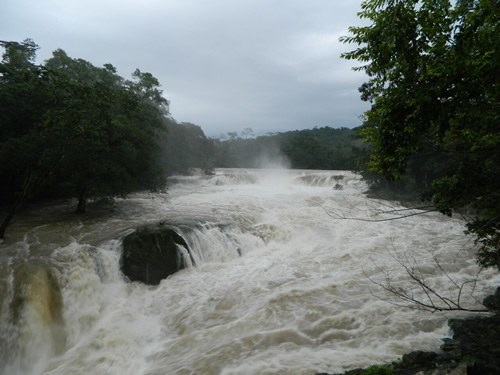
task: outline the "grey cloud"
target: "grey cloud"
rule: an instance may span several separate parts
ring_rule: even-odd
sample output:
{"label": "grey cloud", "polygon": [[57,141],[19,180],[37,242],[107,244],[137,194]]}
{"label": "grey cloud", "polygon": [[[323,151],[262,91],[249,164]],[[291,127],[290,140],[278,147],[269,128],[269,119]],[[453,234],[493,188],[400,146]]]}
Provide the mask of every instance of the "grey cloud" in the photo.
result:
{"label": "grey cloud", "polygon": [[338,37],[346,33],[348,26],[357,23],[356,14],[362,1],[342,0],[210,0],[99,0],[77,1],[55,0],[40,1],[16,0],[6,5],[0,15],[0,39],[20,40],[31,36],[42,48],[39,58],[46,59],[55,48],[63,48],[70,56],[84,58],[99,66],[108,62],[116,66],[122,75],[127,76],[137,67],[158,77],[171,104],[172,115],[180,121],[187,121],[200,124],[208,135],[217,135],[251,126],[257,134],[323,125],[352,127],[360,124],[359,117],[366,108],[366,104],[360,101],[357,88],[364,80],[363,74],[350,71],[351,64],[340,59],[339,54],[347,48],[338,42]]}

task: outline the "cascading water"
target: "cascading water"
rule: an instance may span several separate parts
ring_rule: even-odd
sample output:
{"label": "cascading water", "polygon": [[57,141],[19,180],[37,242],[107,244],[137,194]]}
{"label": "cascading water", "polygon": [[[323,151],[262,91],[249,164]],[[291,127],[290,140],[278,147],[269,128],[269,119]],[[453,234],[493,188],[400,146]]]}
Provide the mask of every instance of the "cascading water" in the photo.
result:
{"label": "cascading water", "polygon": [[[339,171],[218,170],[214,176],[178,177],[173,181],[168,194],[137,194],[83,220],[65,213],[69,207],[39,208],[18,218],[0,255],[0,374],[312,374],[322,371],[333,372],[395,359],[408,351],[418,349],[436,349],[447,334],[446,315],[399,308],[378,299],[373,294],[382,294],[370,280],[382,277],[390,270],[393,281],[404,287],[411,285],[394,254],[417,261],[428,282],[445,293],[451,293],[449,276],[457,280],[473,277],[477,272],[470,239],[463,236],[463,222],[432,213],[391,221],[371,222],[352,219],[385,218],[382,212],[399,208],[385,201],[366,198],[362,192],[367,188],[357,175]],[[155,287],[125,282],[119,270],[121,238],[136,226],[161,220],[173,225],[188,243],[196,265],[174,274]],[[479,299],[490,290],[490,285],[498,281],[493,274],[485,273],[475,289]],[[435,264],[436,257],[447,274],[443,274]]]}

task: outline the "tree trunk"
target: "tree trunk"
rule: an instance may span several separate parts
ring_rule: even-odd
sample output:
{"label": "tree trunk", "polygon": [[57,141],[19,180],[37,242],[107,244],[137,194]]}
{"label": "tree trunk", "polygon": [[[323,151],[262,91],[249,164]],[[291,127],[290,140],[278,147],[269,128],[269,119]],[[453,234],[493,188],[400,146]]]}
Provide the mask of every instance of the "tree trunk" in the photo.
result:
{"label": "tree trunk", "polygon": [[84,188],[86,189],[82,189],[79,193],[78,199],[78,203],[76,211],[77,214],[81,214],[86,213],[86,209],[88,197],[88,189]]}
{"label": "tree trunk", "polygon": [[27,168],[22,186],[21,192],[15,200],[0,225],[0,242],[3,242],[5,235],[6,230],[10,224],[18,209],[20,209],[33,193],[33,186],[36,185],[35,179],[33,177],[32,168]]}
{"label": "tree trunk", "polygon": [[16,200],[10,208],[0,225],[0,238],[1,242],[3,242],[5,235],[6,230],[19,208],[24,204],[26,200],[26,196],[22,196]]}
{"label": "tree trunk", "polygon": [[17,207],[13,206],[9,211],[5,217],[0,225],[0,242],[3,242],[6,230],[15,214],[15,212],[17,209]]}

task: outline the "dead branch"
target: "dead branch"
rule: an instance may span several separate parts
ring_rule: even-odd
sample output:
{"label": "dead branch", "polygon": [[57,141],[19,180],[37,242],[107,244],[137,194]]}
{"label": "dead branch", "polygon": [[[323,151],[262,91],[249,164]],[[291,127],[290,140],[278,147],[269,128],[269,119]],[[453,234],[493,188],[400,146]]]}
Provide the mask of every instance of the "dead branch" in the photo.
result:
{"label": "dead branch", "polygon": [[[426,276],[421,270],[415,258],[411,258],[397,251],[394,244],[389,252],[391,256],[401,268],[410,281],[410,286],[405,288],[396,284],[387,266],[380,266],[372,260],[377,273],[382,276],[382,280],[378,280],[363,271],[368,280],[391,296],[402,302],[400,304],[378,295],[370,288],[370,293],[375,297],[396,306],[405,308],[423,310],[432,312],[443,311],[490,312],[487,308],[475,308],[464,305],[463,298],[466,287],[470,287],[470,295],[473,296],[482,268],[474,277],[461,281],[455,280],[445,269],[435,254],[430,252],[432,259],[437,270],[449,281],[451,288],[448,288],[449,297],[437,289],[429,282]],[[320,206],[329,217],[338,220],[352,220],[368,222],[382,222],[398,220],[438,211],[432,206],[424,206],[401,208],[383,203],[388,209],[384,210],[370,206],[368,211],[374,212],[371,218],[358,217],[347,215],[340,209],[328,211],[324,206]],[[372,218],[379,215],[392,215],[385,218]],[[349,207],[358,211],[365,211],[355,207]]]}
{"label": "dead branch", "polygon": [[[369,222],[384,222],[389,221],[398,220],[410,217],[438,211],[436,209],[422,210],[418,212],[414,212],[409,214],[399,215],[388,218],[380,219],[374,219],[355,217],[351,217],[347,216],[339,209],[340,214],[336,212],[330,212],[326,210],[322,205],[321,207],[328,216],[334,219],[351,220]],[[397,210],[386,211],[386,212],[382,211],[375,214],[378,215],[384,213],[389,213],[399,211]],[[409,209],[403,209],[406,210],[411,210]],[[416,208],[412,209],[415,210]]]}
{"label": "dead branch", "polygon": [[[396,306],[405,308],[421,310],[432,312],[443,311],[460,311],[480,313],[492,311],[485,308],[477,308],[464,306],[462,303],[462,298],[465,286],[472,284],[471,296],[474,292],[481,270],[472,278],[459,282],[451,277],[451,276],[444,268],[435,254],[431,254],[434,262],[439,271],[451,284],[455,293],[454,297],[448,297],[433,287],[427,280],[424,274],[417,265],[416,260],[400,253],[393,247],[392,251],[389,255],[400,265],[411,282],[411,286],[405,288],[394,284],[394,279],[387,267],[378,265],[372,258],[372,261],[378,274],[383,275],[382,280],[378,280],[368,274],[363,270],[364,275],[368,280],[391,296],[401,301],[401,303],[397,303],[382,297],[377,294],[370,288],[370,293],[375,297]],[[420,294],[416,293],[415,290],[419,290]]]}

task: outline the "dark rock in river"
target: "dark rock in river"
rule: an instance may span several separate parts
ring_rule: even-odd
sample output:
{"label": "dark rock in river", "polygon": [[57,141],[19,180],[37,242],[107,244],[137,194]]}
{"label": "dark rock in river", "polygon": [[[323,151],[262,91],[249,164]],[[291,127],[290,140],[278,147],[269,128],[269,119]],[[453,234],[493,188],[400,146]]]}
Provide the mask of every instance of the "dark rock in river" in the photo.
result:
{"label": "dark rock in river", "polygon": [[500,316],[498,315],[483,317],[477,317],[466,319],[453,319],[449,321],[449,325],[453,332],[453,341],[456,347],[452,352],[455,357],[461,358],[466,358],[468,363],[467,370],[467,374],[500,374]]}
{"label": "dark rock in river", "polygon": [[500,311],[500,287],[498,287],[493,295],[487,296],[483,301],[483,305],[487,308],[491,310],[493,310]]}
{"label": "dark rock in river", "polygon": [[183,253],[189,254],[192,262],[194,265],[194,260],[191,255],[189,247],[184,239],[172,228],[160,223],[160,224],[140,228],[125,237],[123,241],[123,250],[120,262],[121,270],[128,278],[131,281],[139,281],[146,284],[155,285],[159,284],[161,280],[174,273],[188,266]]}

